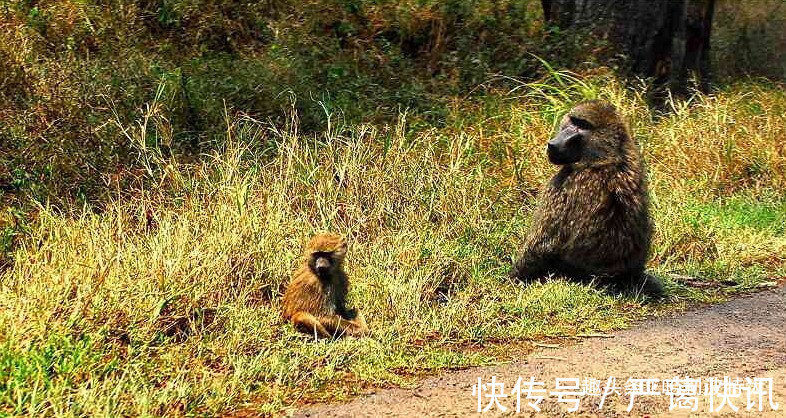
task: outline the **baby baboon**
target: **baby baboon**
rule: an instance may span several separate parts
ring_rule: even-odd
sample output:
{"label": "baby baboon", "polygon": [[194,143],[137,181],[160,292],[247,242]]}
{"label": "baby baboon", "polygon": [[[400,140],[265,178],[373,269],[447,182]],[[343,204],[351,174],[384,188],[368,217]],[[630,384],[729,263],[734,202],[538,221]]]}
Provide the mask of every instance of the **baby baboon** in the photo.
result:
{"label": "baby baboon", "polygon": [[656,278],[644,272],[651,242],[652,226],[649,214],[647,186],[640,154],[623,121],[611,104],[596,100],[582,103],[573,108],[563,119],[556,136],[548,142],[547,151],[549,161],[561,167],[542,192],[534,218],[520,257],[510,275],[525,282],[551,274],[582,281],[596,279],[618,291],[643,291],[655,297],[663,296],[663,287]]}
{"label": "baby baboon", "polygon": [[339,337],[345,335],[361,336],[367,334],[368,328],[362,315],[355,309],[346,309],[346,296],[349,286],[349,281],[341,266],[347,250],[347,243],[342,237],[332,234],[318,234],[311,239],[306,248],[304,262],[296,271],[284,294],[283,301],[283,315],[286,320],[291,320],[294,326],[303,332],[312,333],[320,337]]}

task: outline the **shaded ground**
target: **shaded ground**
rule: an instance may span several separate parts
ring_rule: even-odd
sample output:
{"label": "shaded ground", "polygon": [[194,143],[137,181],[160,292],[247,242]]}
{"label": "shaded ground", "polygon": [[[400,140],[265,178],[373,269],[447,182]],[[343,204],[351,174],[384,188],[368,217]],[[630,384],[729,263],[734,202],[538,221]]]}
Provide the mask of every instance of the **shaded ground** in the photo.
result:
{"label": "shaded ground", "polygon": [[[687,409],[669,411],[669,397],[664,395],[636,397],[632,411],[627,413],[629,398],[625,393],[624,385],[628,378],[671,379],[675,377],[701,378],[702,393],[708,378],[728,376],[733,379],[746,377],[773,378],[773,402],[778,403],[778,411],[773,410],[765,394],[762,413],[758,411],[758,403],[746,412],[746,391],[729,399],[739,410],[735,412],[727,406],[713,416],[786,416],[786,286],[722,304],[705,308],[676,317],[651,320],[631,329],[614,334],[613,338],[592,338],[570,347],[540,349],[522,361],[500,366],[477,368],[450,373],[423,381],[419,388],[382,390],[344,405],[324,405],[298,411],[295,416],[456,416],[477,415],[478,401],[473,394],[473,386],[481,376],[483,384],[490,384],[491,377],[496,376],[497,382],[504,382],[506,398],[500,398],[500,403],[508,409],[504,413],[495,405],[486,414],[507,415],[515,412],[515,396],[510,390],[520,375],[526,381],[533,375],[536,381],[544,382],[547,393],[555,390],[555,378],[595,378],[601,380],[601,392],[608,376],[615,376],[623,395],[609,395],[600,413],[597,408],[600,396],[583,396],[579,413],[567,413],[569,403],[557,403],[557,395],[547,395],[539,405],[546,416],[587,416],[708,415],[709,397],[703,393],[698,396],[698,410],[694,413]],[[522,394],[521,415],[535,415],[532,410]],[[715,409],[720,406],[723,398],[715,396]],[[483,397],[483,408],[492,399]]]}

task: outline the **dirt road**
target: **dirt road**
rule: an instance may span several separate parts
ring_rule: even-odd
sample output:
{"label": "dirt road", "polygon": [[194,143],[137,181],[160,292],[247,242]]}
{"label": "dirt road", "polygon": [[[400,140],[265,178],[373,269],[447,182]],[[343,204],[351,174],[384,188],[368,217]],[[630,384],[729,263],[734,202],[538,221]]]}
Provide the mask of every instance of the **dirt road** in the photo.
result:
{"label": "dirt road", "polygon": [[[478,398],[472,393],[479,376],[485,385],[480,407],[485,408],[493,398],[489,398],[491,377],[496,375],[496,382],[505,384],[504,393],[509,397],[496,399],[508,410],[503,412],[495,403],[484,415],[503,415],[516,414],[516,395],[510,392],[520,375],[526,382],[532,377],[545,384],[534,388],[546,390],[545,397],[537,406],[542,409],[538,416],[684,416],[708,415],[710,397],[714,401],[713,409],[717,409],[723,402],[722,396],[711,397],[704,393],[708,378],[772,378],[772,400],[779,408],[774,411],[766,393],[763,397],[762,412],[758,411],[758,396],[753,396],[754,406],[746,411],[748,391],[737,392],[734,385],[720,385],[720,391],[729,390],[731,403],[738,408],[736,412],[726,404],[712,416],[759,416],[786,417],[786,287],[745,297],[723,304],[704,308],[675,317],[647,321],[631,329],[614,334],[614,338],[591,338],[569,347],[540,349],[521,361],[500,366],[476,368],[450,373],[423,381],[417,389],[400,389],[382,390],[344,405],[325,405],[297,411],[296,416],[320,417],[333,416],[477,416]],[[653,390],[662,393],[664,380],[676,378],[701,378],[701,394],[696,397],[697,411],[676,408],[669,412],[669,395],[635,396],[631,412],[627,412],[629,400],[624,387],[628,379],[661,379]],[[594,378],[599,380],[601,393],[609,376],[614,376],[621,393],[608,395],[600,412],[598,406],[601,396],[583,396],[578,413],[567,413],[571,403],[561,403],[550,392],[555,390],[555,378]],[[536,415],[526,399],[526,392],[522,391],[520,416]],[[692,407],[691,400],[684,403]]]}

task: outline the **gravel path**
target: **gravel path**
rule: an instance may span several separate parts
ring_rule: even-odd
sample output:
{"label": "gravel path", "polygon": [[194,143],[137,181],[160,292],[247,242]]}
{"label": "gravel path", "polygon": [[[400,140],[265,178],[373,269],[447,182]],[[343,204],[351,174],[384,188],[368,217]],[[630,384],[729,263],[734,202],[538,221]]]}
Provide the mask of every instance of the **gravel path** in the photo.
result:
{"label": "gravel path", "polygon": [[[526,382],[532,377],[545,384],[546,396],[538,405],[541,409],[537,416],[759,416],[786,417],[786,292],[786,287],[737,299],[727,303],[704,308],[678,316],[647,321],[631,329],[616,333],[613,338],[588,338],[573,346],[557,348],[542,348],[521,361],[499,366],[474,368],[424,380],[417,389],[397,389],[381,390],[343,405],[321,405],[297,411],[296,416],[316,417],[395,416],[440,416],[444,417],[477,415],[478,399],[472,393],[479,376],[486,385],[483,395],[489,394],[491,377],[505,384],[504,393],[509,397],[497,399],[508,410],[504,412],[495,405],[482,415],[515,415],[516,396],[510,391],[520,375]],[[700,391],[704,392],[708,377],[773,378],[772,397],[779,410],[773,410],[765,394],[762,413],[758,411],[758,403],[746,411],[746,392],[735,398],[734,385],[725,386],[731,390],[730,401],[739,409],[736,413],[725,404],[720,412],[708,414],[710,397],[703,393],[697,397],[698,407],[696,413],[686,409],[669,409],[668,395],[635,397],[631,413],[627,412],[629,398],[624,391],[627,378],[646,379],[701,378]],[[570,403],[557,403],[557,396],[547,393],[555,390],[555,378],[594,378],[600,380],[601,392],[609,376],[614,376],[623,394],[609,394],[602,410],[598,410],[599,396],[582,397],[579,412],[567,413]],[[521,412],[516,415],[535,416],[523,392],[521,399]],[[714,398],[716,409],[724,399],[719,396]],[[483,408],[493,399],[483,396]],[[662,380],[655,390],[663,390]]]}

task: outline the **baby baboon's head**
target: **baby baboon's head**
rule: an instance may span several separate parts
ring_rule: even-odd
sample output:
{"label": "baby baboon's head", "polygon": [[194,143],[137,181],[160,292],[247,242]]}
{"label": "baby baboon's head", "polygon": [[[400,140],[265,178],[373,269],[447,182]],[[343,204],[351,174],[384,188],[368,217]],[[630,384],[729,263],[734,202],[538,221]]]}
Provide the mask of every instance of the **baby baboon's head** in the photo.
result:
{"label": "baby baboon's head", "polygon": [[578,104],[564,116],[559,128],[559,132],[548,142],[547,149],[548,158],[553,164],[589,166],[618,162],[623,159],[625,150],[624,143],[630,140],[624,123],[613,106],[607,102],[598,100],[593,100]]}
{"label": "baby baboon's head", "polygon": [[347,244],[345,239],[338,235],[330,233],[321,233],[312,237],[307,246],[305,255],[310,269],[318,276],[322,278],[330,277],[334,272],[340,269],[347,250]]}

